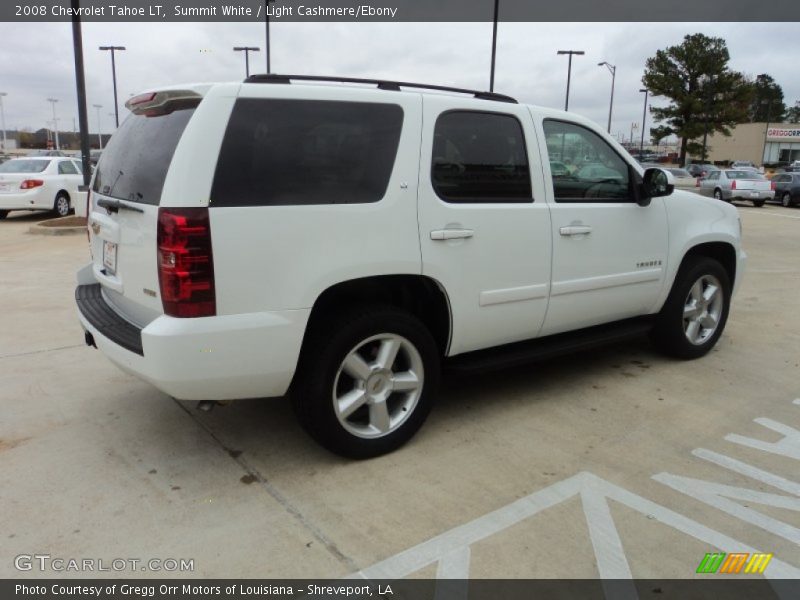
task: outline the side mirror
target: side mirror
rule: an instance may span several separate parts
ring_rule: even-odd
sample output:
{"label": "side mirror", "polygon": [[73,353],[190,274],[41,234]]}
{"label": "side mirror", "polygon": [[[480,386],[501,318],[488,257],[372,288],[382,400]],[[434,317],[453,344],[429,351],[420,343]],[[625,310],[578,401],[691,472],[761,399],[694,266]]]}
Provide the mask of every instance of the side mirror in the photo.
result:
{"label": "side mirror", "polygon": [[674,190],[674,179],[671,174],[659,168],[649,168],[645,170],[637,202],[641,206],[648,206],[652,198],[671,195]]}

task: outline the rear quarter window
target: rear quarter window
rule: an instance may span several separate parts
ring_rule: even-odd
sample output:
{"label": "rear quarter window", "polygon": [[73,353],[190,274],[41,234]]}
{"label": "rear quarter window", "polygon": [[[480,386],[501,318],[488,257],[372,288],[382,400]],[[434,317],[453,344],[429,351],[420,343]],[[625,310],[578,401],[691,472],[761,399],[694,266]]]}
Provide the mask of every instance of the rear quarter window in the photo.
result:
{"label": "rear quarter window", "polygon": [[119,199],[146,204],[158,205],[168,169],[176,147],[194,111],[193,107],[155,116],[130,115],[112,136],[96,168],[93,191]]}
{"label": "rear quarter window", "polygon": [[211,206],[313,205],[343,203],[369,203],[379,201],[385,194],[395,161],[403,122],[403,110],[399,105],[352,102],[240,98],[236,102],[223,140],[211,193]]}

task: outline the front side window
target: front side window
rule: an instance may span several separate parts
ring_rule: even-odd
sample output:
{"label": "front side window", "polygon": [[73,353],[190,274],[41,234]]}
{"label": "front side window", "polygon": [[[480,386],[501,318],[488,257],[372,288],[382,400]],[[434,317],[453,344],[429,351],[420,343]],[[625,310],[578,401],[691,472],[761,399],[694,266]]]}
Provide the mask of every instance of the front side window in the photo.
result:
{"label": "front side window", "polygon": [[566,172],[551,170],[554,194],[556,202],[633,202],[634,198],[631,192],[631,171],[627,163],[601,136],[582,126],[572,123],[548,119],[543,122],[548,152],[551,160],[557,160],[566,166]]}
{"label": "front side window", "polygon": [[380,201],[385,195],[395,162],[403,123],[403,110],[399,105],[353,102],[240,98],[236,102],[223,140],[211,193],[211,206],[307,205],[368,203]]}
{"label": "front side window", "polygon": [[518,119],[510,115],[469,111],[451,111],[440,115],[435,124],[431,175],[433,188],[442,200],[453,203],[506,203],[533,202],[529,167],[522,127]]}

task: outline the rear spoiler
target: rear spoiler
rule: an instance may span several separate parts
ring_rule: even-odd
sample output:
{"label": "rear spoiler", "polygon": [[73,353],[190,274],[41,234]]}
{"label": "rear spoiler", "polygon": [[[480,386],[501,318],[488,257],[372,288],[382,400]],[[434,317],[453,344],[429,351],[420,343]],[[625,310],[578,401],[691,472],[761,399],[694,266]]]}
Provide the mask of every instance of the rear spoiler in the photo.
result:
{"label": "rear spoiler", "polygon": [[133,113],[137,115],[152,116],[165,115],[177,110],[192,108],[196,107],[203,98],[201,94],[191,90],[164,90],[166,91],[150,92],[140,94],[131,98],[125,103],[125,107]]}

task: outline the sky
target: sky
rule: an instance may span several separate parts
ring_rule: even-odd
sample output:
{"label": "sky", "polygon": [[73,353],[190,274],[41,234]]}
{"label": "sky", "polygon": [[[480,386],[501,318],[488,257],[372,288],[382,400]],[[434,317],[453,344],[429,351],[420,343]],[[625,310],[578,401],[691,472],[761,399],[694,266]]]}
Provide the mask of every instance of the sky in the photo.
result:
{"label": "sky", "polygon": [[[639,92],[645,61],[659,49],[680,43],[685,35],[698,32],[727,39],[731,56],[730,67],[752,77],[769,72],[783,88],[788,106],[800,98],[800,79],[793,57],[800,56],[800,38],[797,23],[499,23],[495,91],[515,96],[518,101],[563,109],[566,85],[567,56],[556,56],[557,49],[585,50],[585,56],[574,56],[569,110],[590,118],[606,127],[612,75],[597,63],[607,61],[617,66],[612,135],[630,137],[632,123],[641,124],[645,97]],[[271,24],[272,72],[332,75],[392,79],[488,90],[492,23],[276,23]],[[99,45],[123,45],[128,50],[117,54],[117,75],[121,121],[126,113],[123,104],[130,95],[149,88],[188,82],[241,80],[244,76],[244,55],[231,50],[236,45],[260,46],[262,51],[251,55],[251,72],[265,72],[264,23],[83,23],[83,39],[90,131],[97,132],[98,114],[93,104],[103,105],[99,115],[102,133],[113,132],[113,100],[110,55],[97,49]],[[4,92],[6,128],[43,128],[52,117],[52,107],[46,98],[58,98],[56,109],[61,130],[71,131],[78,117],[70,23],[0,23],[0,92]],[[654,105],[665,105],[664,98],[654,98]],[[648,115],[647,131],[654,124]],[[641,133],[634,128],[634,140]]]}

